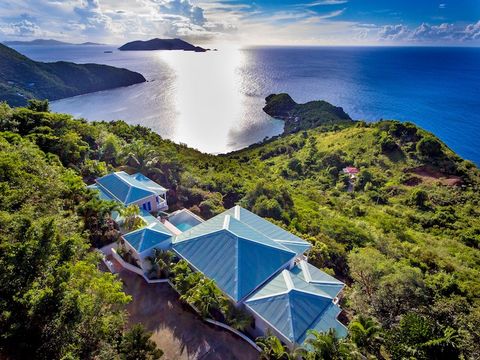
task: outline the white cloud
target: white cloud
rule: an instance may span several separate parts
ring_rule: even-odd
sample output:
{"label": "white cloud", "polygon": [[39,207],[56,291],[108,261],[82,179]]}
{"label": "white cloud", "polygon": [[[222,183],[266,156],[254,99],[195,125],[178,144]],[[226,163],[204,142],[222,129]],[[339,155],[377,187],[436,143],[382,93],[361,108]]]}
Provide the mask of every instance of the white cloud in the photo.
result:
{"label": "white cloud", "polygon": [[42,33],[40,28],[36,24],[29,20],[24,19],[19,21],[6,24],[1,28],[0,27],[0,32],[8,36],[27,37],[36,36],[40,36]]}
{"label": "white cloud", "polygon": [[464,27],[449,23],[443,23],[439,25],[431,25],[427,23],[423,23],[416,28],[410,29],[406,26],[401,24],[383,26],[378,32],[379,39],[383,41],[400,41],[414,43],[438,43],[461,42],[475,40],[480,40],[480,21],[476,22],[478,23],[470,24]]}
{"label": "white cloud", "polygon": [[381,40],[385,40],[396,41],[404,39],[408,37],[410,33],[407,27],[401,24],[397,24],[399,25],[387,25],[380,29],[378,33]]}
{"label": "white cloud", "polygon": [[310,3],[304,4],[305,6],[312,7],[329,5],[333,5],[344,4],[348,2],[348,0],[324,0],[322,1],[315,1]]}
{"label": "white cloud", "polygon": [[470,24],[465,28],[463,40],[480,40],[480,19],[478,22],[474,24]]}

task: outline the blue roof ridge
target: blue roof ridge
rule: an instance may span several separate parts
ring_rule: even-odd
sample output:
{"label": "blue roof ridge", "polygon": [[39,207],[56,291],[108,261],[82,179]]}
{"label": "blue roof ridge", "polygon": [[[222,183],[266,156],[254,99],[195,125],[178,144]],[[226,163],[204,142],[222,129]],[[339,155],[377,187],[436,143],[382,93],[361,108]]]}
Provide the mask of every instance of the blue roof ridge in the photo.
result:
{"label": "blue roof ridge", "polygon": [[238,245],[239,247],[239,241],[235,241],[235,255],[236,253],[235,263],[234,280],[236,285],[234,290],[235,294],[234,293],[235,298],[239,298],[240,288],[240,280],[239,261],[239,250]]}
{"label": "blue roof ridge", "polygon": [[[95,180],[97,185],[101,187],[103,191],[107,192],[109,194],[115,199],[119,202],[123,203],[123,201],[116,196],[100,183],[96,181],[98,180],[102,178],[104,178],[102,177],[100,178]],[[109,175],[105,175],[104,177],[107,176]]]}
{"label": "blue roof ridge", "polygon": [[[251,226],[245,222],[241,221],[240,209],[248,210],[243,208],[239,205],[235,205],[234,210],[235,215],[234,216],[235,219],[242,222],[244,225],[270,239],[278,243],[279,242],[288,242],[298,244],[303,244],[307,243],[307,244],[311,245],[310,243],[303,239],[293,234],[291,234],[295,236],[300,240],[292,241],[294,240],[282,239],[275,239],[267,235]],[[271,224],[288,233],[290,232],[277,225],[266,220],[260,216],[252,212],[249,212],[254,215],[260,219]],[[290,249],[287,250],[291,251]]]}
{"label": "blue roof ridge", "polygon": [[[227,231],[233,235],[237,238],[245,241],[252,242],[259,245],[279,250],[288,252],[296,256],[297,254],[293,251],[289,249],[281,244],[278,244],[274,245],[266,244],[262,242],[247,238],[239,236],[234,232],[229,229],[221,229]],[[273,241],[275,241],[274,240],[260,233],[262,235]]]}
{"label": "blue roof ridge", "polygon": [[174,242],[173,240],[172,243],[177,243],[185,242],[193,240],[197,240],[202,238],[208,235],[214,234],[218,232],[224,231],[224,229],[214,229],[216,230],[206,232],[198,236],[194,236],[186,239],[182,239],[178,241],[177,242],[177,238],[181,235],[187,234],[196,228],[194,227],[193,227],[186,232],[181,233],[183,234],[175,235],[173,238]]}
{"label": "blue roof ridge", "polygon": [[[345,284],[344,283],[334,278],[337,281],[334,281],[316,280],[312,279],[310,271],[308,267],[308,265],[314,266],[305,261],[306,260],[300,260],[298,264],[303,272],[305,277],[305,281],[309,283],[316,284],[337,285],[342,285],[344,288]],[[321,272],[323,270],[317,269]]]}

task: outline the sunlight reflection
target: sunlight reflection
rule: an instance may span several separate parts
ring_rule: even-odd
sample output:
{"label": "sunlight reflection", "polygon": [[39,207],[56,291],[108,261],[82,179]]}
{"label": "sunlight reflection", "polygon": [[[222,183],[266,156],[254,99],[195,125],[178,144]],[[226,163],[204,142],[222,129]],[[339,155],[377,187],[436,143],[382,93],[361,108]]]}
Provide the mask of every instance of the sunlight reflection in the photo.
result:
{"label": "sunlight reflection", "polygon": [[160,58],[175,72],[175,87],[172,92],[177,115],[177,123],[175,127],[175,139],[208,152],[214,152],[221,148],[227,148],[230,130],[236,127],[240,120],[243,94],[241,92],[241,79],[238,70],[244,60],[242,52],[236,49],[229,49],[218,52],[199,53],[179,52],[165,52],[159,53]]}

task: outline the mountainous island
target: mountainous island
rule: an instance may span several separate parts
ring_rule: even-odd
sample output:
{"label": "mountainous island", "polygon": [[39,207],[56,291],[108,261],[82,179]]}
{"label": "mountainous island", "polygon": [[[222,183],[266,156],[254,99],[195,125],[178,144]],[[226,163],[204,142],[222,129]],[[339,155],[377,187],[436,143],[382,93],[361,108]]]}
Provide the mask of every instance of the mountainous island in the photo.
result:
{"label": "mountainous island", "polygon": [[343,108],[335,106],[325,101],[313,101],[303,104],[299,104],[294,101],[291,96],[285,93],[279,94],[272,94],[266,97],[266,104],[263,109],[265,113],[275,118],[285,120],[284,133],[287,134],[302,130],[317,127],[321,125],[332,124],[344,124],[353,122],[349,115],[343,111]]}
{"label": "mountainous island", "polygon": [[178,38],[172,39],[162,39],[156,38],[151,40],[143,41],[139,40],[130,42],[123,45],[118,50],[125,51],[152,50],[178,50],[200,52],[205,52],[209,50],[207,49],[193,45],[185,41]]}
{"label": "mountainous island", "polygon": [[26,41],[6,41],[2,42],[6,45],[11,46],[23,45],[34,46],[59,46],[70,45],[87,46],[91,46],[104,45],[104,44],[92,42],[76,43],[65,42],[52,39],[34,39],[36,40]]}
{"label": "mountainous island", "polygon": [[[285,95],[268,97],[266,111],[276,117],[299,116],[302,131],[291,131],[241,150],[217,156],[203,153],[165,139],[148,128],[130,125],[122,121],[104,122],[85,122],[68,115],[48,112],[48,107],[32,103],[26,108],[13,108],[0,103],[0,264],[2,269],[0,285],[0,331],[0,355],[21,359],[40,353],[41,359],[96,358],[99,353],[113,359],[119,351],[123,358],[133,358],[129,339],[142,333],[126,331],[133,320],[125,316],[124,309],[138,309],[138,299],[127,296],[118,278],[98,270],[99,259],[89,249],[106,245],[119,238],[109,214],[116,204],[98,198],[83,185],[114,170],[125,169],[132,173],[140,172],[167,188],[170,211],[186,207],[206,220],[238,204],[312,243],[308,262],[347,283],[340,300],[344,310],[339,318],[349,328],[349,336],[340,340],[330,333],[319,334],[311,350],[322,354],[305,358],[323,358],[326,350],[330,359],[480,359],[480,171],[472,162],[462,159],[434,135],[413,124],[390,120],[369,123],[351,120],[342,110],[324,102],[315,102],[320,107],[311,112]],[[199,290],[187,298],[195,300],[196,307],[222,313],[216,293],[199,280]],[[259,341],[266,352],[275,345],[281,356],[268,358],[283,359],[288,351],[279,341],[270,337]],[[164,330],[183,338],[175,323],[173,331],[167,322]],[[144,324],[151,332],[159,327],[150,319]],[[358,171],[354,178],[343,171],[354,166]],[[176,358],[169,349],[165,348],[167,358]]]}
{"label": "mountainous island", "polygon": [[0,43],[0,101],[7,101],[10,105],[17,106],[25,105],[28,99],[34,98],[54,100],[104,90],[145,82],[146,80],[141,74],[125,69],[105,65],[93,64],[77,64],[63,61],[48,63],[34,61],[6,46]]}

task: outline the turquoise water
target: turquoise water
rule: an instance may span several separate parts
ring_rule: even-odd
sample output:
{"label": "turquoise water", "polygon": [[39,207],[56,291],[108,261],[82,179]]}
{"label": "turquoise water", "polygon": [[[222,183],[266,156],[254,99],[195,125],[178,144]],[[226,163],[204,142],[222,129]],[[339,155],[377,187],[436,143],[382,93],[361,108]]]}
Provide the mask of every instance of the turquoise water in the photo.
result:
{"label": "turquoise water", "polygon": [[[217,52],[197,53],[155,51],[147,52],[121,52],[111,47],[86,46],[28,47],[23,46],[16,49],[37,60],[47,61],[62,60],[103,63],[128,68],[142,73],[150,81],[143,84],[65,99],[53,103],[53,110],[69,113],[92,120],[108,120],[123,119],[130,123],[148,126],[163,136],[210,153],[226,152],[238,149],[282,132],[283,123],[263,113],[264,98],[271,93],[288,92],[298,102],[323,99],[342,107],[355,119],[374,121],[382,118],[411,121],[439,136],[444,142],[463,157],[480,164],[480,48],[366,47],[280,47],[237,49],[221,49]],[[107,49],[114,53],[104,54]]]}

